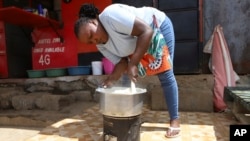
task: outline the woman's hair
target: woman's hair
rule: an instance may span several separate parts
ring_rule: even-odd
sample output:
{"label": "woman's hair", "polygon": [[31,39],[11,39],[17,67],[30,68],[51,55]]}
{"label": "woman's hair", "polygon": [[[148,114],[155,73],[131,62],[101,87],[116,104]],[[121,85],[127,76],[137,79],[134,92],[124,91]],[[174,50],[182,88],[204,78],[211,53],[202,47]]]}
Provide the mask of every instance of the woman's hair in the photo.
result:
{"label": "woman's hair", "polygon": [[92,4],[87,3],[82,5],[81,6],[79,12],[79,16],[78,14],[79,19],[75,22],[74,28],[74,32],[76,36],[77,37],[78,37],[80,26],[88,22],[90,21],[88,20],[95,19],[96,19],[99,14],[100,14],[99,9],[98,9]]}
{"label": "woman's hair", "polygon": [[97,17],[97,15],[98,15],[100,14],[99,9],[98,9],[92,4],[86,3],[88,4],[84,4],[80,7],[79,14],[79,18],[83,17],[87,17],[93,19]]}

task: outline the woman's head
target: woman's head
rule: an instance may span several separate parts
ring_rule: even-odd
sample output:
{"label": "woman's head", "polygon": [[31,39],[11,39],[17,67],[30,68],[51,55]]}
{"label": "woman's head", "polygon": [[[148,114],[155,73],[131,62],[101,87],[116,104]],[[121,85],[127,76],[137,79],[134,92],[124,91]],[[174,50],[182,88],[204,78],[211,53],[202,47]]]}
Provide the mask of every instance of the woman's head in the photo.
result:
{"label": "woman's head", "polygon": [[86,3],[88,4],[84,4],[80,7],[79,14],[79,18],[83,17],[87,17],[91,19],[95,19],[100,13],[98,9],[92,4],[90,4]]}
{"label": "woman's head", "polygon": [[74,31],[76,36],[81,42],[91,44],[101,44],[107,41],[107,34],[103,27],[99,21],[98,19],[99,11],[93,4],[85,4],[81,6],[79,13],[79,18],[76,22],[74,27]]}

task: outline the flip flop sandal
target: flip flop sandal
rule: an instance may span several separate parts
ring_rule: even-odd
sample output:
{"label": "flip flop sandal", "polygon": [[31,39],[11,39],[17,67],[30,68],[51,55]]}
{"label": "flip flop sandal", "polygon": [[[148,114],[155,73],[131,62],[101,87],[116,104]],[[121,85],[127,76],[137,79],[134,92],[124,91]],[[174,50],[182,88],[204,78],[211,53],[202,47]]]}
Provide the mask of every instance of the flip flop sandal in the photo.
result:
{"label": "flip flop sandal", "polygon": [[180,136],[181,129],[179,128],[181,127],[168,127],[167,132],[169,132],[171,134],[173,133],[171,132],[178,132],[178,133],[174,135],[167,135],[167,133],[165,135],[166,138],[174,138]]}

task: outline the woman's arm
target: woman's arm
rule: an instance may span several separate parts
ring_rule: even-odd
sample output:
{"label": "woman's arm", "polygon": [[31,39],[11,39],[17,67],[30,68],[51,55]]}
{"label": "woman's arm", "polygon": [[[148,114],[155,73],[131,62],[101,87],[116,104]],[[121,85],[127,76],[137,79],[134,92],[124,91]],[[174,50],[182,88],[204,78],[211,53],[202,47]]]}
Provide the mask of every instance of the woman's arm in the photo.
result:
{"label": "woman's arm", "polygon": [[150,44],[152,36],[153,36],[153,32],[152,28],[139,18],[135,18],[135,20],[133,28],[131,35],[134,36],[138,37],[137,38],[136,48],[130,61],[128,64],[128,74],[130,78],[132,81],[136,81],[136,77],[138,76],[138,71],[137,66],[140,61],[147,50]]}
{"label": "woman's arm", "polygon": [[121,58],[121,60],[116,64],[112,73],[112,75],[111,73],[103,83],[102,86],[107,87],[109,87],[122,76],[123,73],[127,71],[126,70],[128,66],[128,62],[127,57],[123,57],[125,58]]}

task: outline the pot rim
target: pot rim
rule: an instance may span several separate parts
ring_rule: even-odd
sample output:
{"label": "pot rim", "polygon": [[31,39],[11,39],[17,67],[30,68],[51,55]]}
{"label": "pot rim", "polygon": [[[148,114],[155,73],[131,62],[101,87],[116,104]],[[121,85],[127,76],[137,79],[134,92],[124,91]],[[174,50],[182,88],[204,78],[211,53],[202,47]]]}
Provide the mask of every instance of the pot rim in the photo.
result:
{"label": "pot rim", "polygon": [[97,88],[96,91],[101,93],[102,94],[107,94],[120,95],[122,94],[127,95],[142,94],[147,92],[147,90],[145,89],[140,88],[136,88],[136,91],[134,92],[132,92],[130,87],[112,87],[110,88]]}

